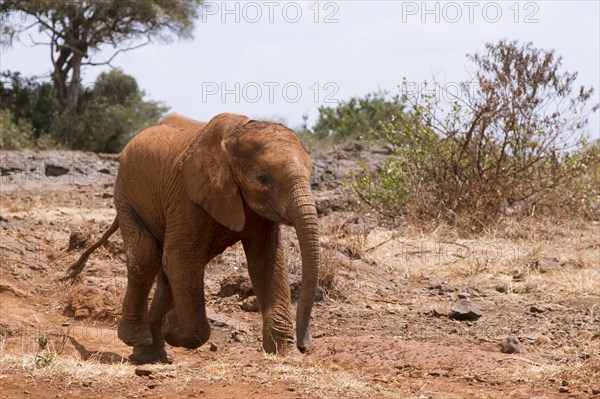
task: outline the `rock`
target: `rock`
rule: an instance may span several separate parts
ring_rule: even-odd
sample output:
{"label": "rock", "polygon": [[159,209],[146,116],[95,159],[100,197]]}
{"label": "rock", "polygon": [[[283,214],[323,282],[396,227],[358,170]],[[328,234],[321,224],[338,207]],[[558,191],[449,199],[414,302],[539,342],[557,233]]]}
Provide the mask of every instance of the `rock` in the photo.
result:
{"label": "rock", "polygon": [[136,368],[135,370],[135,374],[138,376],[148,376],[153,373],[152,372],[151,370],[143,368]]}
{"label": "rock", "polygon": [[562,393],[568,393],[570,392],[570,388],[563,386],[562,385],[559,389],[559,392]]}
{"label": "rock", "polygon": [[217,352],[219,348],[218,347],[215,343],[211,342],[210,341],[210,345],[209,350],[212,352]]}
{"label": "rock", "polygon": [[370,152],[374,154],[389,155],[391,155],[393,151],[393,147],[390,144],[386,144],[382,146],[377,146],[370,148]]}
{"label": "rock", "polygon": [[69,241],[67,249],[67,252],[77,249],[81,249],[87,247],[89,238],[89,236],[80,231],[72,231],[69,237]]}
{"label": "rock", "polygon": [[45,170],[44,172],[46,176],[56,177],[64,175],[68,173],[69,169],[61,165],[53,163],[49,163],[45,165]]}
{"label": "rock", "polygon": [[595,395],[600,395],[600,388],[596,389],[592,389],[592,394]]}
{"label": "rock", "polygon": [[239,331],[235,330],[234,329],[231,333],[231,337],[233,338],[235,342],[243,342],[243,338],[240,333]]}
{"label": "rock", "polygon": [[[288,277],[289,279],[291,298],[292,302],[296,302],[299,297],[301,286],[301,277],[290,273]],[[315,302],[319,302],[323,301],[324,297],[324,290],[319,286],[316,293]]]}
{"label": "rock", "polygon": [[502,353],[512,354],[513,353],[520,353],[522,352],[522,348],[521,344],[519,340],[516,336],[509,336],[503,341],[501,345],[501,349],[500,349]]}
{"label": "rock", "polygon": [[422,378],[424,376],[424,372],[421,370],[414,370],[410,372],[409,375],[412,378]]}
{"label": "rock", "polygon": [[345,144],[341,146],[341,150],[347,152],[359,152],[363,150],[364,150],[364,146],[361,144],[357,142],[351,142]]}
{"label": "rock", "polygon": [[219,313],[208,307],[206,309],[206,314],[208,319],[213,325],[217,327],[221,327],[228,326],[244,332],[249,332],[250,328],[248,324],[241,320],[229,317],[223,314]]}
{"label": "rock", "polygon": [[546,273],[550,272],[559,268],[560,263],[558,259],[553,257],[543,257],[545,258],[536,259],[532,260],[530,264],[533,268],[541,273]]}
{"label": "rock", "polygon": [[20,165],[16,163],[8,162],[3,162],[0,166],[0,172],[1,176],[6,176],[10,175],[15,172],[19,172],[23,171],[23,167]]}
{"label": "rock", "polygon": [[498,292],[503,293],[507,293],[508,291],[508,285],[506,284],[499,284],[495,286],[495,290]]}
{"label": "rock", "polygon": [[459,320],[475,320],[479,319],[482,315],[482,311],[474,302],[467,300],[463,300],[448,313],[448,317],[452,319]]}
{"label": "rock", "polygon": [[518,270],[516,270],[512,276],[513,280],[517,281],[521,281],[526,277],[526,273],[522,271]]}
{"label": "rock", "polygon": [[548,336],[541,334],[539,334],[541,335],[534,340],[535,345],[541,346],[549,344],[551,341],[551,340]]}
{"label": "rock", "polygon": [[447,313],[448,312],[444,312],[438,308],[433,308],[431,311],[431,315],[437,318],[439,318],[446,315]]}
{"label": "rock", "polygon": [[253,294],[253,289],[249,277],[244,274],[232,274],[221,281],[220,286],[221,287],[218,295],[222,297],[228,297],[236,294],[242,299],[247,297]]}
{"label": "rock", "polygon": [[256,296],[250,296],[246,298],[243,301],[241,306],[242,310],[249,312],[259,312],[260,310],[258,300]]}
{"label": "rock", "polygon": [[439,278],[435,277],[431,277],[429,280],[428,284],[428,288],[431,289],[438,289],[442,288],[442,282]]}
{"label": "rock", "polygon": [[19,289],[8,283],[2,282],[0,280],[0,294],[6,292],[8,292],[12,294],[17,297],[27,297],[27,293]]}
{"label": "rock", "polygon": [[428,372],[428,376],[429,375],[433,377],[440,377],[440,376],[444,377],[448,376],[448,372],[445,370],[433,370],[435,371]]}
{"label": "rock", "polygon": [[468,298],[468,293],[464,292],[461,292],[457,294],[458,298],[462,300],[467,300]]}
{"label": "rock", "polygon": [[542,308],[535,305],[531,305],[529,310],[530,310],[531,313],[540,314],[545,312],[545,309]]}

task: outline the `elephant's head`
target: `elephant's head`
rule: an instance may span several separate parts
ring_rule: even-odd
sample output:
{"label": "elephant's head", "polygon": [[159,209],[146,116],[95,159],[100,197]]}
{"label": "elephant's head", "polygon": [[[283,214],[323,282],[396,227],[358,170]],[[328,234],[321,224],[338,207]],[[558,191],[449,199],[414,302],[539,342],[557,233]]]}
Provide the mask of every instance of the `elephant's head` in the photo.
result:
{"label": "elephant's head", "polygon": [[182,172],[186,190],[194,202],[199,203],[215,220],[234,231],[242,231],[245,224],[244,202],[260,216],[276,222],[288,224],[295,227],[299,241],[302,259],[302,284],[298,303],[296,323],[298,349],[303,352],[309,348],[311,339],[309,327],[311,312],[318,284],[319,262],[318,224],[315,203],[310,189],[311,159],[294,132],[279,124],[250,120],[244,116],[232,114],[219,114],[212,119],[189,146],[182,162]]}

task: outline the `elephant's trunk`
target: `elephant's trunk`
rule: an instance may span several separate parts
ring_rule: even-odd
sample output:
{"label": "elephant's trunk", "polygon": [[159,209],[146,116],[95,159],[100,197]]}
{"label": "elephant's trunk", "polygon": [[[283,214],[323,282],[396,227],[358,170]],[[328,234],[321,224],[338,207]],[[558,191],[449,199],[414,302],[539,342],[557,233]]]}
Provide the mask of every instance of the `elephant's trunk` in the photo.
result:
{"label": "elephant's trunk", "polygon": [[310,328],[311,313],[318,285],[319,269],[319,240],[317,215],[315,203],[310,188],[309,182],[305,178],[296,180],[292,190],[292,201],[289,211],[289,215],[298,237],[302,261],[302,282],[298,301],[296,318],[297,348],[303,353],[309,349],[311,341]]}

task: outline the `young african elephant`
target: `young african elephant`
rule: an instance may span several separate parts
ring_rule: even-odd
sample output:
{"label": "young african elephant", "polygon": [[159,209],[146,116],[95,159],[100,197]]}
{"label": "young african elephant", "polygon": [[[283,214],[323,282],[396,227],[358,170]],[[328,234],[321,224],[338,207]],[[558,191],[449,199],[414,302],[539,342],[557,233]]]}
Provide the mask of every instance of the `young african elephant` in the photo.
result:
{"label": "young african elephant", "polygon": [[[80,273],[88,256],[120,227],[127,257],[128,282],[118,329],[118,337],[133,348],[133,354],[141,362],[173,362],[173,354],[164,344],[189,348],[197,348],[209,339],[210,328],[206,317],[203,280],[205,264],[228,247],[241,240],[247,259],[249,275],[262,312],[263,326],[263,349],[269,353],[282,353],[293,339],[288,273],[282,253],[280,223],[295,226],[299,241],[302,260],[302,282],[296,317],[297,347],[303,353],[309,348],[311,339],[309,325],[319,274],[319,244],[316,208],[310,189],[311,159],[294,133],[280,124],[251,120],[242,115],[218,114],[207,125],[176,115],[171,115],[134,137],[121,153],[114,197],[117,214],[116,219],[100,240],[88,248],[70,268],[65,280]],[[156,278],[156,291],[149,310],[147,297]]]}

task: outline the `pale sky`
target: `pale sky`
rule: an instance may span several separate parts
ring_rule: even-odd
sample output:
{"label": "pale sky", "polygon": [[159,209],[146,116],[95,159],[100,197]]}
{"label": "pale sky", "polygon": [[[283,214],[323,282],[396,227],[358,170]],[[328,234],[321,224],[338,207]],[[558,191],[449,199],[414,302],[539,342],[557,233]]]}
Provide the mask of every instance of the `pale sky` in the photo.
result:
{"label": "pale sky", "polygon": [[[471,66],[464,54],[482,50],[485,43],[505,39],[532,42],[537,47],[554,50],[563,57],[564,70],[580,73],[576,84],[595,87],[594,102],[600,102],[600,1],[468,1],[446,2],[398,1],[312,1],[206,2],[204,15],[197,20],[193,39],[164,44],[154,44],[118,56],[112,64],[134,77],[150,99],[162,101],[175,112],[200,120],[207,120],[221,112],[242,113],[254,118],[265,118],[285,121],[291,128],[302,124],[302,115],[307,113],[309,127],[316,121],[318,106],[383,89],[397,95],[403,78],[410,82],[421,82],[434,76],[448,87],[467,80]],[[21,71],[25,75],[40,75],[50,71],[49,49],[42,47],[31,47],[26,35],[10,49],[2,49],[1,70]],[[108,67],[90,67],[84,70],[83,84],[92,84],[98,74]],[[591,129],[598,135],[600,125],[598,112],[592,116]],[[97,60],[111,56],[110,48],[95,56]]]}

